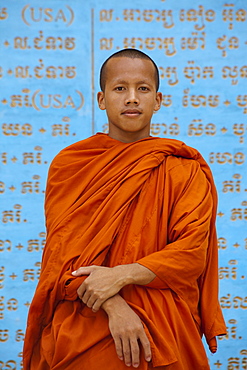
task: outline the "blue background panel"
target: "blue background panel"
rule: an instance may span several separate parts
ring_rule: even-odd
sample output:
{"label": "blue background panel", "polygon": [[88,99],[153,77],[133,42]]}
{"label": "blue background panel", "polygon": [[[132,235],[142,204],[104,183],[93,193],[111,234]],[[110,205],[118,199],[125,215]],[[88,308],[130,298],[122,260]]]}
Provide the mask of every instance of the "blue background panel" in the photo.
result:
{"label": "blue background panel", "polygon": [[45,231],[43,205],[47,172],[52,158],[64,147],[100,131],[107,132],[107,119],[105,113],[98,109],[96,96],[99,89],[99,70],[104,60],[115,51],[128,47],[135,47],[149,54],[159,66],[161,83],[160,90],[163,95],[162,108],[153,117],[151,131],[152,136],[168,137],[182,140],[201,151],[213,171],[219,197],[217,223],[219,246],[219,258],[220,300],[228,330],[227,336],[220,339],[218,352],[214,355],[208,354],[211,369],[247,369],[247,353],[246,315],[247,309],[246,283],[247,225],[246,141],[247,121],[247,67],[246,63],[247,41],[247,8],[245,0],[234,0],[228,3],[222,0],[202,2],[198,0],[178,2],[170,0],[126,0],[122,3],[111,0],[103,1],[47,0],[42,2],[17,0],[1,1],[0,10],[0,240],[0,369],[22,369],[21,356],[28,308],[39,278],[41,255],[45,240]]}

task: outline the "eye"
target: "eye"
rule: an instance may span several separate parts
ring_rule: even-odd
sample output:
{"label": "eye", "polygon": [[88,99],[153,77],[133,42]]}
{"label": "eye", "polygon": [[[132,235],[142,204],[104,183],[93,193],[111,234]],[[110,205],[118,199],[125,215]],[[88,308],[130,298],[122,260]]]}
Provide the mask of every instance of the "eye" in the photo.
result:
{"label": "eye", "polygon": [[145,86],[142,86],[138,88],[142,91],[149,91],[149,88]]}
{"label": "eye", "polygon": [[123,91],[124,89],[124,87],[122,86],[118,86],[114,89],[117,91]]}

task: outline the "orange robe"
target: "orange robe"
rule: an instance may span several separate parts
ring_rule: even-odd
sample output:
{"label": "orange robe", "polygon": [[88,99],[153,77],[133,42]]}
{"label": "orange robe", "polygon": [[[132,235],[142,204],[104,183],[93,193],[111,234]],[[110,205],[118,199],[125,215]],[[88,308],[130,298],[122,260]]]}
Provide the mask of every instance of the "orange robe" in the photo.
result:
{"label": "orange robe", "polygon": [[45,205],[47,229],[47,241],[43,255],[41,277],[30,308],[24,348],[24,370],[41,370],[52,369],[119,370],[128,368],[117,356],[108,325],[108,317],[102,308],[95,314],[77,298],[77,289],[86,277],[72,277],[71,272],[82,266],[96,265],[113,266],[137,262],[153,271],[158,276],[147,286],[127,285],[119,292],[130,306],[140,317],[151,344],[152,362],[148,364],[141,353],[140,369],[193,370],[210,369],[201,338],[204,333],[208,343],[217,335],[225,333],[225,326],[218,301],[217,245],[215,227],[217,195],[209,167],[197,151],[176,140],[156,138],[149,138],[126,144],[111,138],[105,134],[96,134],[61,151],[52,162],[49,172]]}

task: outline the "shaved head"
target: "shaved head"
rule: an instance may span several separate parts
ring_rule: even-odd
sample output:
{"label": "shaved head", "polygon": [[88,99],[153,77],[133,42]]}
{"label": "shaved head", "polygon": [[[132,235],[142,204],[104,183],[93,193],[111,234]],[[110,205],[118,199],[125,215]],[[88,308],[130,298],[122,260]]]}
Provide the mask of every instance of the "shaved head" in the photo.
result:
{"label": "shaved head", "polygon": [[128,49],[124,49],[117,52],[111,55],[103,64],[100,71],[100,87],[103,92],[105,89],[106,82],[107,78],[107,63],[110,59],[115,58],[119,58],[123,57],[130,58],[134,59],[135,58],[150,60],[152,63],[154,67],[154,76],[156,87],[156,91],[158,91],[159,87],[159,73],[158,68],[154,61],[146,54],[139,50],[130,48]]}

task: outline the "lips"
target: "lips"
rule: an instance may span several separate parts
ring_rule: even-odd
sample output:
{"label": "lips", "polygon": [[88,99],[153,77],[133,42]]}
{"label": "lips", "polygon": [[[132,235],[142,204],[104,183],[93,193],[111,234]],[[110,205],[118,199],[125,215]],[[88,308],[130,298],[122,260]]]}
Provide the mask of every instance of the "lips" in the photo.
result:
{"label": "lips", "polygon": [[124,110],[121,114],[129,117],[135,117],[139,116],[142,112],[140,110],[136,109],[128,109]]}

